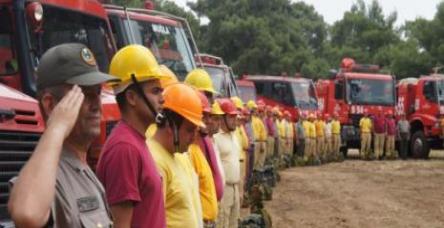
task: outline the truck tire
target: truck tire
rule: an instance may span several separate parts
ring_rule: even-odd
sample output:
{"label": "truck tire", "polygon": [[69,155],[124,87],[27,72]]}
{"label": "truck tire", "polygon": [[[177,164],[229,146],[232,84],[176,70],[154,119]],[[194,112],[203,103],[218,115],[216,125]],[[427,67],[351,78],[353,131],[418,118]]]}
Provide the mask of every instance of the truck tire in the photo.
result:
{"label": "truck tire", "polygon": [[414,132],[410,141],[410,150],[412,158],[418,158],[427,159],[429,155],[430,151],[429,143],[428,142],[423,131],[418,131]]}

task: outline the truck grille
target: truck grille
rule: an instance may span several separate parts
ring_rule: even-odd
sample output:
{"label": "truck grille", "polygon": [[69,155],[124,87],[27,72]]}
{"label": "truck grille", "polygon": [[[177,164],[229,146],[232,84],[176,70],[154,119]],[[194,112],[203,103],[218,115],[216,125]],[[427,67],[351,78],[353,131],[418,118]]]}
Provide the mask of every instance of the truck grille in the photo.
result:
{"label": "truck grille", "polygon": [[0,131],[0,220],[5,220],[10,218],[7,211],[7,205],[9,194],[9,186],[8,182],[12,177],[17,176],[20,170],[29,158],[34,149],[37,144],[41,134],[32,133],[10,132]]}

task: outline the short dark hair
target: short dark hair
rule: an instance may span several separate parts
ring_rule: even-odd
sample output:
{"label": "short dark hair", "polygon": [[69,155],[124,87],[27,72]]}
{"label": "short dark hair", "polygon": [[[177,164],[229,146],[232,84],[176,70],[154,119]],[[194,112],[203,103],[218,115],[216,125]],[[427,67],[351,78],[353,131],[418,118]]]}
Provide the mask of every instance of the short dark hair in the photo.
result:
{"label": "short dark hair", "polygon": [[165,109],[161,112],[164,116],[166,121],[164,121],[160,123],[158,123],[158,127],[161,128],[165,128],[167,124],[167,123],[176,125],[177,128],[181,128],[180,127],[184,121],[184,117],[173,111],[169,109]]}
{"label": "short dark hair", "polygon": [[116,101],[119,108],[122,111],[126,110],[127,106],[126,93],[127,91],[132,90],[136,91],[135,87],[136,85],[134,84],[130,84],[125,90],[121,92],[116,95]]}

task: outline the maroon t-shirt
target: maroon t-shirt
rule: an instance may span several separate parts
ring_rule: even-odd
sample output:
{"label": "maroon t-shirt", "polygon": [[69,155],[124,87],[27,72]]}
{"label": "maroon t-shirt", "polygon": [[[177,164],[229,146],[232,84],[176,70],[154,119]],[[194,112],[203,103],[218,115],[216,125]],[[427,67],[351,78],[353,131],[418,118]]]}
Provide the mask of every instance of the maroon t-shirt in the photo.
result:
{"label": "maroon t-shirt", "polygon": [[396,125],[395,120],[390,118],[391,119],[387,119],[387,135],[388,135],[392,136],[396,134]]}
{"label": "maroon t-shirt", "polygon": [[374,133],[380,134],[385,133],[386,133],[386,118],[383,116],[376,116],[373,121]]}
{"label": "maroon t-shirt", "polygon": [[129,201],[133,202],[134,206],[131,227],[143,227],[162,228],[166,227],[166,221],[163,194],[162,179],[156,168],[155,163],[146,145],[145,137],[138,132],[123,121],[121,121],[115,127],[105,143],[97,168],[97,176],[103,184],[106,192],[108,202],[111,206],[120,202]]}

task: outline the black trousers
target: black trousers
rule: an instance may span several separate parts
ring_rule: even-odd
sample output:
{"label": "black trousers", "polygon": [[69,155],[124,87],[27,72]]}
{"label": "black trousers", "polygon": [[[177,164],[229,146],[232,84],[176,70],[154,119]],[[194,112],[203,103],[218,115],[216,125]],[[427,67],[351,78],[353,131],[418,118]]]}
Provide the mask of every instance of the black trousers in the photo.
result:
{"label": "black trousers", "polygon": [[400,133],[400,142],[399,149],[400,147],[399,155],[402,159],[406,159],[407,157],[408,151],[408,147],[409,133]]}

